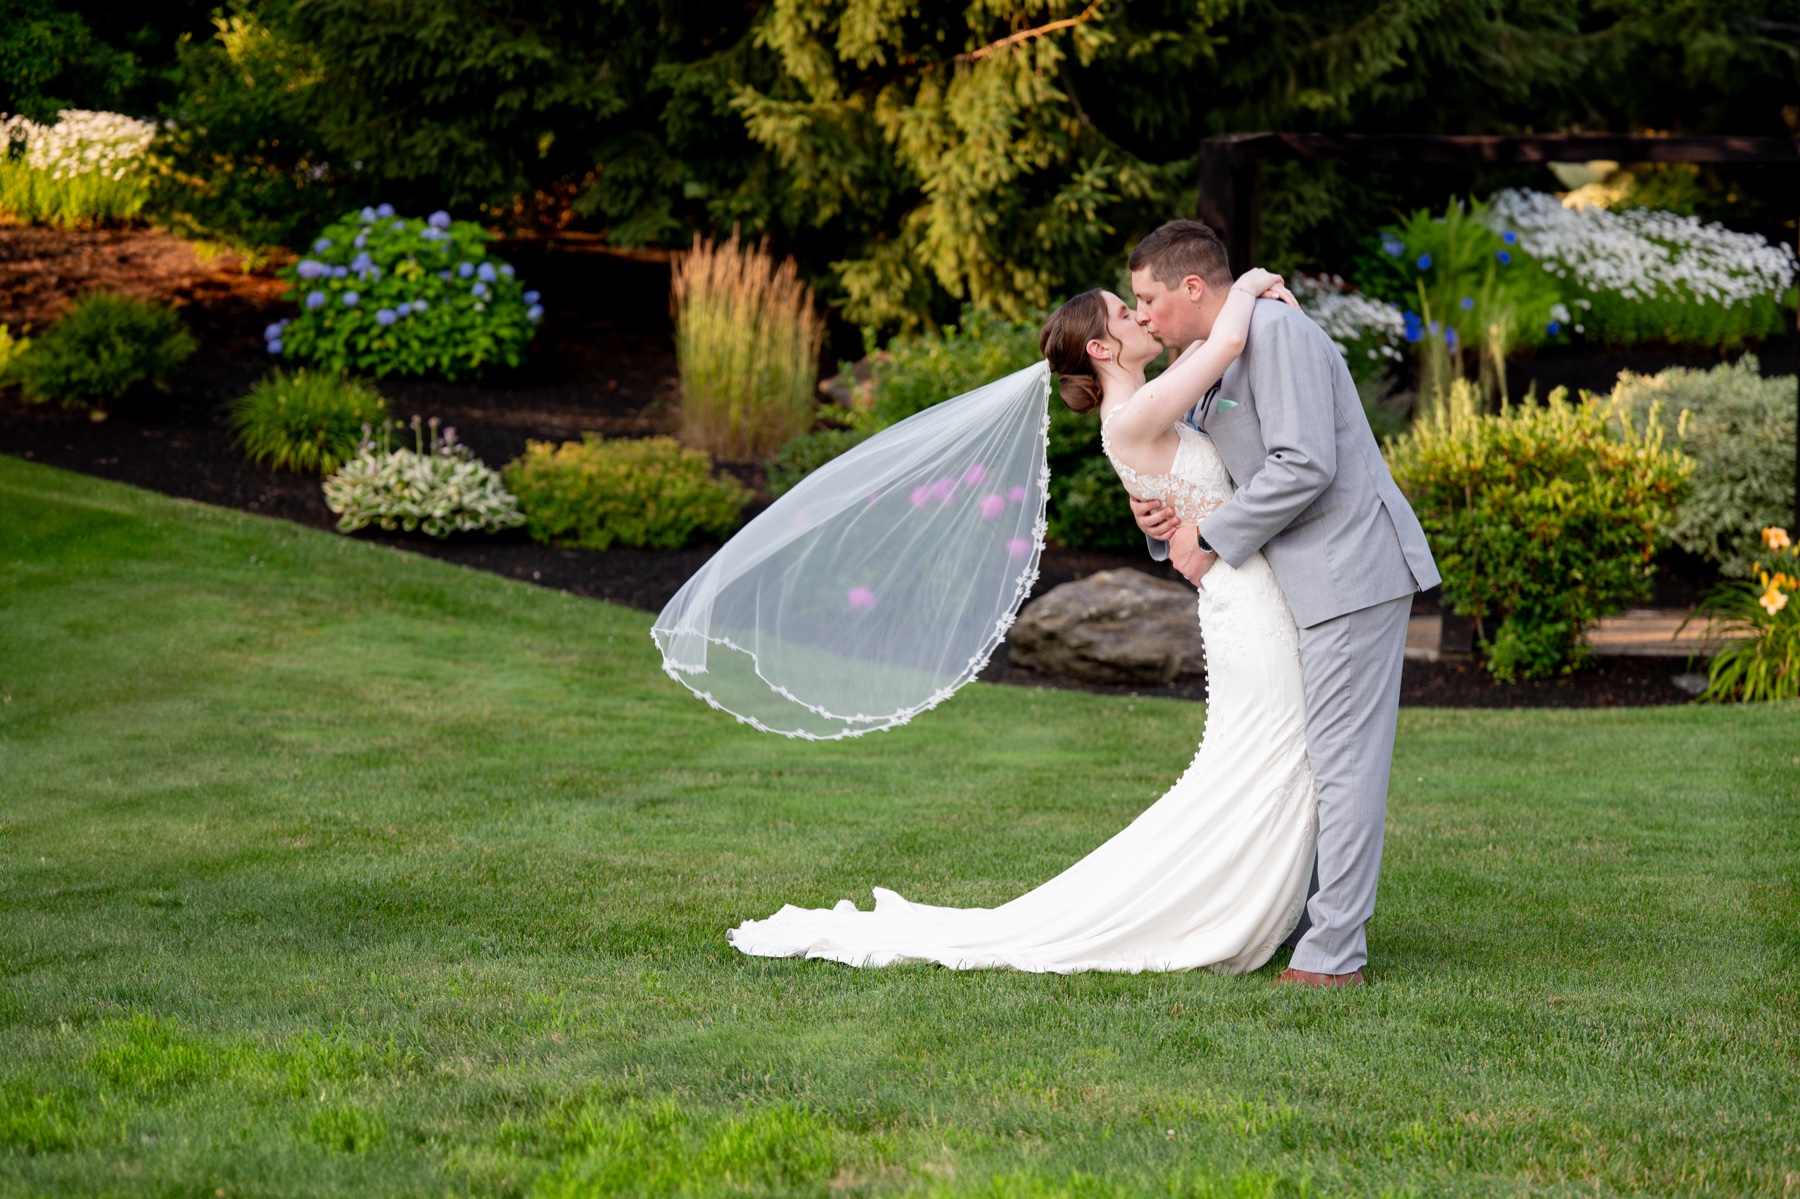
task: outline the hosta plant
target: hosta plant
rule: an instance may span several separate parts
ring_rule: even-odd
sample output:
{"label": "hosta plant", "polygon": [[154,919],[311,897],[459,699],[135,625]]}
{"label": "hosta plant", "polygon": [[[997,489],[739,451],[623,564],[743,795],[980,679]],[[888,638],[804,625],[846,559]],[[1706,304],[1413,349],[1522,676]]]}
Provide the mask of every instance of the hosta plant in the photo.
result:
{"label": "hosta plant", "polygon": [[456,532],[481,531],[491,532],[523,524],[525,516],[497,473],[483,464],[456,440],[454,429],[440,429],[438,421],[422,422],[415,416],[410,425],[415,446],[393,448],[391,434],[408,426],[384,425],[377,436],[366,440],[356,455],[323,483],[327,507],[339,515],[338,530],[348,533],[373,525],[385,530],[417,531],[441,538]]}
{"label": "hosta plant", "polygon": [[1761,531],[1766,555],[1756,563],[1754,580],[1729,580],[1707,597],[1694,616],[1710,622],[1710,634],[1726,639],[1727,645],[1713,657],[1708,670],[1708,686],[1702,697],[1709,700],[1766,701],[1800,698],[1800,600],[1800,554],[1786,528],[1773,526]]}
{"label": "hosta plant", "polygon": [[265,329],[265,345],[272,355],[341,371],[351,369],[377,374],[440,374],[452,380],[496,364],[518,366],[544,312],[537,292],[526,289],[510,265],[487,254],[491,235],[471,222],[455,222],[442,210],[423,220],[400,217],[386,204],[350,213],[325,229],[302,258],[282,271],[300,313]]}
{"label": "hosta plant", "polygon": [[386,400],[365,382],[335,373],[303,369],[290,373],[278,368],[230,405],[228,419],[240,446],[251,460],[280,469],[330,475],[357,453],[366,431],[385,422],[388,416]]}

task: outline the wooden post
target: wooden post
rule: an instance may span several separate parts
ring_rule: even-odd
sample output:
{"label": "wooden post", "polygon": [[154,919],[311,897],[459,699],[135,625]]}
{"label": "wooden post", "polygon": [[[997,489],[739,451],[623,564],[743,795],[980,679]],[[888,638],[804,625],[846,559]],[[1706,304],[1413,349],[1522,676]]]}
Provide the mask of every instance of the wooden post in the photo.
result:
{"label": "wooden post", "polygon": [[1265,135],[1226,135],[1202,140],[1198,156],[1199,176],[1197,206],[1198,218],[1216,231],[1226,245],[1232,273],[1237,275],[1256,264],[1260,227],[1261,155],[1244,152],[1241,142],[1265,139]]}

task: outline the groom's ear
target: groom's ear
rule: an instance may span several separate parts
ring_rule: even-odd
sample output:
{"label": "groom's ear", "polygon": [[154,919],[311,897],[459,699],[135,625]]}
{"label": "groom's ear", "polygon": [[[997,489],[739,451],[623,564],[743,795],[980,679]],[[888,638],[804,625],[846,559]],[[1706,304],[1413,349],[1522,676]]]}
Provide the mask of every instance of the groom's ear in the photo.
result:
{"label": "groom's ear", "polygon": [[1181,282],[1181,289],[1191,302],[1199,302],[1205,295],[1207,288],[1205,281],[1198,275],[1191,274],[1184,277]]}

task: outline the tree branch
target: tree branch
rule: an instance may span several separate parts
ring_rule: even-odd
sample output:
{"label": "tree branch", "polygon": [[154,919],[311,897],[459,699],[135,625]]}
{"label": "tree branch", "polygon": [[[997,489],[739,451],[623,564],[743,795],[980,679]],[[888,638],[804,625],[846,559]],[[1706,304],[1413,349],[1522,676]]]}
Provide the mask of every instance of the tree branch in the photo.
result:
{"label": "tree branch", "polygon": [[1042,26],[1021,30],[969,53],[958,56],[958,61],[976,61],[1006,48],[1084,24],[1097,14],[1104,0],[1092,0],[1088,7],[1075,17],[1055,21]]}

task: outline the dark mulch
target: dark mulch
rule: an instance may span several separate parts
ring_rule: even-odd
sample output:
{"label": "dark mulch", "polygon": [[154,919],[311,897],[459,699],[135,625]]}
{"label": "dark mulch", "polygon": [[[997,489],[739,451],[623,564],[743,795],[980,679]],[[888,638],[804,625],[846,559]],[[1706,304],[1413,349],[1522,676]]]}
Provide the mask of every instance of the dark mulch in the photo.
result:
{"label": "dark mulch", "polygon": [[[0,323],[43,322],[67,296],[103,287],[161,296],[180,304],[203,347],[167,391],[127,395],[98,423],[84,411],[26,405],[14,394],[0,394],[0,451],[168,494],[324,528],[334,526],[316,478],[274,472],[248,464],[235,448],[220,409],[269,368],[259,331],[285,312],[275,280],[241,273],[228,258],[204,264],[175,239],[149,231],[72,234],[0,226],[0,262],[9,278],[0,289]],[[483,460],[498,465],[522,453],[528,439],[565,440],[589,432],[626,437],[672,431],[674,360],[667,324],[665,264],[559,251],[553,245],[527,244],[506,249],[524,276],[543,292],[550,312],[526,366],[471,382],[378,380],[396,416],[438,416]],[[571,593],[657,612],[715,549],[584,551],[541,546],[514,531],[495,537],[424,538],[362,533],[359,537]],[[1403,704],[1465,707],[1592,707],[1684,703],[1690,698],[1668,680],[1685,666],[1670,660],[1611,659],[1568,680],[1538,684],[1498,685],[1476,665],[1408,662],[1403,683]],[[1173,571],[1138,553],[1047,550],[1035,594],[1102,570],[1128,568],[1175,579]],[[1187,699],[1204,699],[1204,686],[1130,689],[1081,685],[1013,666],[1003,645],[981,677],[1001,683]],[[1688,604],[1704,578],[1679,560],[1658,589],[1659,605]],[[752,464],[726,464],[726,469],[758,488],[761,471]],[[1427,594],[1414,610],[1435,611],[1435,597]]]}

